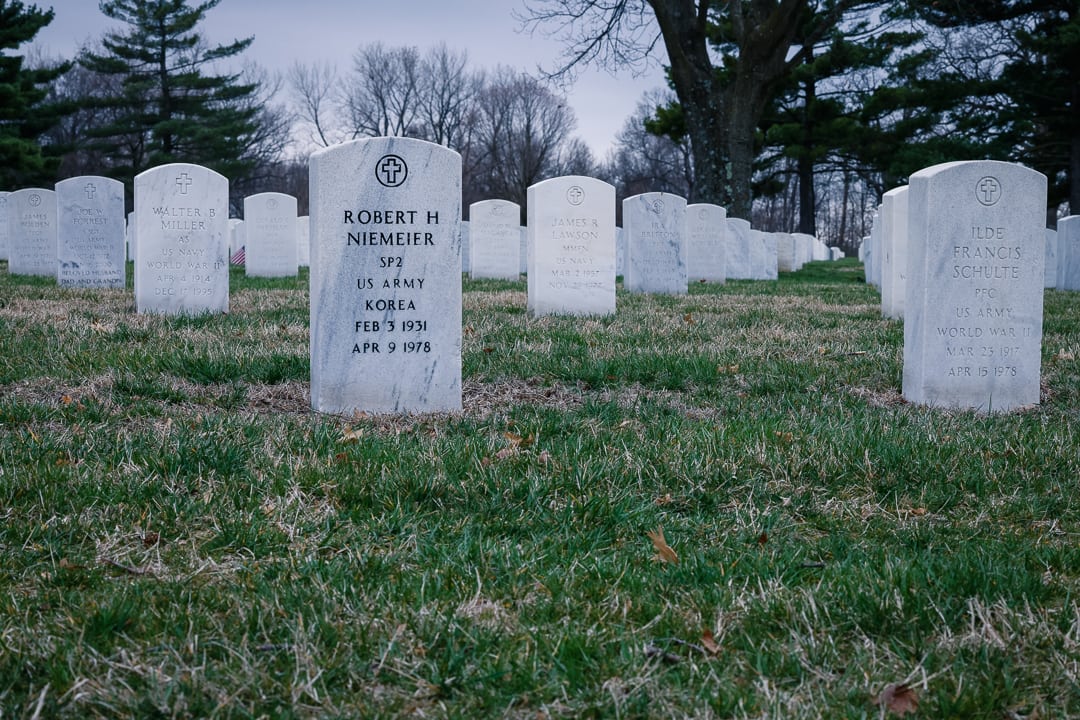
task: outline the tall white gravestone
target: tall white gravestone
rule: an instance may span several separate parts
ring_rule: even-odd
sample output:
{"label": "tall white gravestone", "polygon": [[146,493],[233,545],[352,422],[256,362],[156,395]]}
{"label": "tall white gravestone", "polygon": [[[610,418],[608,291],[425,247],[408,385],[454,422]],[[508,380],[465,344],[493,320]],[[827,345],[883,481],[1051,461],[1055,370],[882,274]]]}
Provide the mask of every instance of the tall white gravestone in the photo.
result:
{"label": "tall white gravestone", "polygon": [[495,199],[471,203],[469,210],[471,279],[483,278],[519,280],[522,258],[521,247],[520,205],[509,201]]}
{"label": "tall white gravestone", "polygon": [[973,161],[941,164],[915,173],[910,177],[908,266],[903,379],[903,395],[917,404],[993,412],[1004,412],[1039,402],[1044,269],[1044,225],[1047,194],[1045,175],[1021,166],[997,161]]}
{"label": "tall white gravestone", "polygon": [[461,204],[461,159],[458,153],[433,143],[406,138],[372,138],[348,142],[316,152],[310,159],[310,211],[312,234],[310,283],[311,373],[312,409],[327,413],[452,411],[461,409],[462,266],[460,242]]}
{"label": "tall white gravestone", "polygon": [[136,310],[140,313],[185,314],[229,312],[228,207],[228,179],[209,169],[195,164],[175,163],[155,167],[137,175],[135,179],[136,246],[135,279]]}
{"label": "tall white gravestone", "polygon": [[564,176],[543,181],[530,187],[527,195],[528,269],[528,311],[534,316],[559,314],[574,315],[609,315],[615,313],[615,189],[610,184],[586,176]]}
{"label": "tall white gravestone", "polygon": [[686,222],[686,201],[682,197],[668,193],[652,192],[629,197],[623,200],[623,220],[627,241],[627,271],[624,277],[624,287],[630,292],[670,294],[685,294],[688,290]]}
{"label": "tall white gravestone", "polygon": [[297,202],[295,197],[282,193],[268,192],[249,196],[244,199],[244,222],[246,240],[245,261],[245,275],[252,277],[296,277],[298,269]]}
{"label": "tall white gravestone", "polygon": [[9,259],[9,273],[54,277],[57,275],[57,208],[55,191],[35,188],[14,191],[8,195]]}
{"label": "tall white gravestone", "polygon": [[124,184],[114,179],[96,176],[82,176],[66,179],[56,184],[58,213],[57,278],[60,286],[123,288],[126,283],[125,225]]}
{"label": "tall white gravestone", "polygon": [[688,279],[690,282],[703,281],[713,283],[724,283],[726,278],[726,265],[725,261],[727,237],[726,209],[717,205],[705,203],[689,204],[686,209],[687,254]]}

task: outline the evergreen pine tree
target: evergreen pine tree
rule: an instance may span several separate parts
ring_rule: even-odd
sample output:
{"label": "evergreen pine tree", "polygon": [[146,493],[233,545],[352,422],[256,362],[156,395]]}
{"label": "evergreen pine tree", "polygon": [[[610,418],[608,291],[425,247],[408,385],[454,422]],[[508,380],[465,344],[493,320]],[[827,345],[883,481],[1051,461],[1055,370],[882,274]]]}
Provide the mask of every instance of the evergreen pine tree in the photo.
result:
{"label": "evergreen pine tree", "polygon": [[220,0],[207,0],[191,6],[187,0],[101,0],[100,9],[107,17],[127,23],[128,29],[105,34],[101,52],[83,51],[79,62],[91,71],[122,77],[121,93],[98,101],[114,110],[113,121],[93,131],[97,149],[106,151],[114,163],[109,173],[127,182],[147,168],[170,162],[189,162],[203,164],[231,178],[243,176],[255,163],[245,152],[251,137],[259,132],[257,104],[250,101],[257,90],[256,84],[244,84],[236,74],[213,74],[214,64],[242,53],[252,43],[252,37],[208,48],[196,27]]}
{"label": "evergreen pine tree", "polygon": [[69,63],[50,68],[26,69],[23,56],[6,54],[30,40],[54,18],[52,10],[43,11],[33,5],[26,6],[19,0],[0,0],[0,188],[11,189],[36,185],[52,185],[60,158],[40,147],[39,137],[57,121],[62,111],[61,107],[44,103],[49,84],[70,68]]}

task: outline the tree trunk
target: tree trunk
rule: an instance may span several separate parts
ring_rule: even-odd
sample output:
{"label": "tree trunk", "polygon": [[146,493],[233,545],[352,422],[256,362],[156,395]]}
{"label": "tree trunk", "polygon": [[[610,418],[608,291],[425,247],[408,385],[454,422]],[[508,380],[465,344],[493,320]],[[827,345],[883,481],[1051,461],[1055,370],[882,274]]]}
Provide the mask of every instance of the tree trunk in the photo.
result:
{"label": "tree trunk", "polygon": [[[811,113],[813,104],[816,100],[816,82],[813,76],[809,74],[804,85],[804,102],[802,111],[803,149],[798,158],[797,168],[799,185],[799,232],[816,236],[816,202],[814,164],[812,157],[815,141]],[[813,46],[803,48],[809,63],[813,58]]]}

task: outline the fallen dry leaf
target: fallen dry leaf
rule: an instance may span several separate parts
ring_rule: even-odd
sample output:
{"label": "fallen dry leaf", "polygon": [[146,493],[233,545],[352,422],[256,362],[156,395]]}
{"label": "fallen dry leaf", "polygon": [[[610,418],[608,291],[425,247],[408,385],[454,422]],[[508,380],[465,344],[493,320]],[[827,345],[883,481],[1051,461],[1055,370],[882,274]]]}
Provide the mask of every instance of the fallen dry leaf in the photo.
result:
{"label": "fallen dry leaf", "polygon": [[919,703],[917,695],[913,689],[905,683],[893,683],[886,686],[879,695],[872,699],[873,704],[884,708],[889,712],[902,716],[917,712]]}
{"label": "fallen dry leaf", "polygon": [[511,432],[504,432],[503,435],[513,446],[525,448],[533,444],[535,437],[533,434],[523,437]]}
{"label": "fallen dry leaf", "polygon": [[356,442],[364,435],[364,431],[361,427],[356,429],[350,429],[345,431],[341,437],[340,442],[345,443]]}
{"label": "fallen dry leaf", "polygon": [[688,324],[693,325],[694,321],[693,317],[691,313],[688,313],[683,316],[684,323],[685,322]]}
{"label": "fallen dry leaf", "polygon": [[1061,348],[1055,357],[1056,361],[1070,361],[1075,360],[1076,356],[1074,352]]}
{"label": "fallen dry leaf", "polygon": [[160,539],[159,533],[153,531],[149,531],[144,534],[143,538],[143,542],[144,546],[148,548],[156,545],[159,543]]}
{"label": "fallen dry leaf", "polygon": [[61,403],[64,405],[70,405],[73,403],[73,399],[68,395],[63,395],[61,398]]}
{"label": "fallen dry leaf", "polygon": [[66,570],[76,570],[85,569],[85,566],[73,563],[66,558],[61,558],[58,564],[61,569]]}
{"label": "fallen dry leaf", "polygon": [[500,450],[495,454],[495,458],[499,460],[503,460],[510,457],[514,456],[518,452],[518,448],[515,446],[510,446]]}
{"label": "fallen dry leaf", "polygon": [[757,545],[761,546],[765,545],[768,541],[769,538],[767,532],[762,531],[757,539]]}
{"label": "fallen dry leaf", "polygon": [[911,510],[911,514],[917,516],[922,516],[927,513],[927,509],[924,507],[916,507]]}
{"label": "fallen dry leaf", "polygon": [[664,496],[658,497],[654,500],[654,504],[658,506],[664,506],[669,505],[673,503],[673,499],[671,494],[665,494]]}
{"label": "fallen dry leaf", "polygon": [[782,441],[788,443],[793,442],[793,433],[789,432],[774,431],[774,435]]}
{"label": "fallen dry leaf", "polygon": [[652,542],[654,547],[657,552],[656,559],[662,562],[676,564],[679,562],[678,555],[666,542],[662,528],[658,527],[655,531],[651,531],[646,533]]}
{"label": "fallen dry leaf", "polygon": [[709,629],[705,629],[702,634],[701,641],[702,646],[711,654],[715,656],[719,654],[721,649],[715,639],[713,632]]}
{"label": "fallen dry leaf", "polygon": [[539,454],[538,458],[538,462],[542,465],[548,465],[551,461],[551,455],[546,449]]}

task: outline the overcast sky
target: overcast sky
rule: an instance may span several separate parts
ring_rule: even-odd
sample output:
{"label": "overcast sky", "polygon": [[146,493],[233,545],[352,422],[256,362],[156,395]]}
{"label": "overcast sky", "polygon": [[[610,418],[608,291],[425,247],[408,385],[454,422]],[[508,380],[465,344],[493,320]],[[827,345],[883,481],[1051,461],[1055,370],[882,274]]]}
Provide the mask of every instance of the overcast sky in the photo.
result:
{"label": "overcast sky", "polygon": [[[342,74],[351,68],[351,56],[359,46],[380,40],[386,46],[414,45],[423,51],[444,41],[452,50],[467,50],[472,69],[491,68],[503,63],[533,73],[539,65],[549,69],[557,62],[562,48],[556,39],[519,32],[519,24],[512,12],[521,7],[520,0],[407,0],[374,2],[370,0],[224,0],[207,14],[202,30],[212,44],[254,35],[254,42],[243,56],[274,72],[285,73],[294,62],[332,62]],[[599,161],[605,157],[617,133],[645,91],[665,85],[659,61],[639,78],[624,70],[613,76],[605,70],[591,69],[581,75],[567,94],[578,120],[578,135],[588,143]],[[54,8],[55,20],[37,35],[36,44],[52,55],[70,59],[84,42],[99,39],[106,30],[120,27],[101,13],[95,0],[26,0],[27,4]]]}

